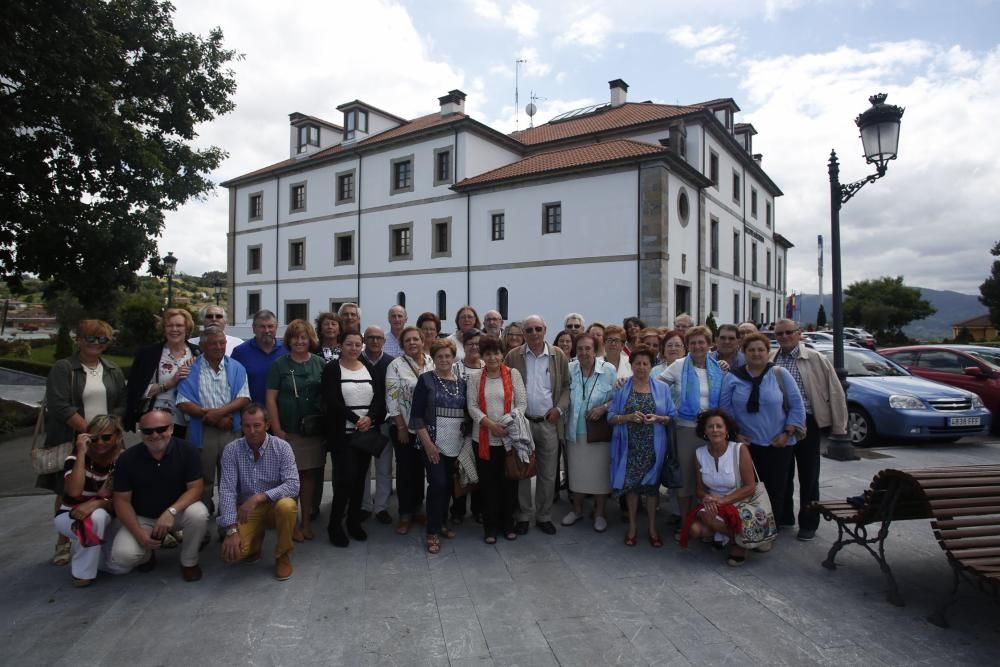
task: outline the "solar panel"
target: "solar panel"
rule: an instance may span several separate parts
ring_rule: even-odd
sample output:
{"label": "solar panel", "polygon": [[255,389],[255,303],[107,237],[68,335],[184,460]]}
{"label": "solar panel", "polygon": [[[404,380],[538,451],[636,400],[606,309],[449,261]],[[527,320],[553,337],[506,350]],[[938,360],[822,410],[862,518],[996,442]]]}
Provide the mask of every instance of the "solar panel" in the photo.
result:
{"label": "solar panel", "polygon": [[611,107],[610,103],[604,103],[584,107],[565,112],[554,117],[548,122],[552,123],[569,120],[598,112]]}

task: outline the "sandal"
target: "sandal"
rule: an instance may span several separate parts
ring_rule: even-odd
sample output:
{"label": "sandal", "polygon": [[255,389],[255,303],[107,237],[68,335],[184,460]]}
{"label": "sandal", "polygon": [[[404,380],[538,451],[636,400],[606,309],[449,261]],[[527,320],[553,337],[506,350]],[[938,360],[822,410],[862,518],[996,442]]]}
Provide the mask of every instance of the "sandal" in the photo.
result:
{"label": "sandal", "polygon": [[654,548],[662,548],[663,544],[662,540],[659,536],[655,536],[651,534],[649,538],[650,545]]}
{"label": "sandal", "polygon": [[632,547],[636,546],[637,542],[637,536],[630,536],[627,532],[623,543],[627,546]]}
{"label": "sandal", "polygon": [[746,556],[738,556],[730,555],[727,560],[727,564],[732,567],[739,567],[743,565],[746,559]]}
{"label": "sandal", "polygon": [[308,528],[304,528],[301,532],[305,540],[314,540],[314,533],[310,527]]}
{"label": "sandal", "polygon": [[292,537],[293,541],[299,543],[304,543],[305,539],[300,526],[297,525],[294,529]]}
{"label": "sandal", "polygon": [[433,554],[438,554],[441,548],[440,539],[437,535],[428,535],[426,538],[426,548],[428,553]]}
{"label": "sandal", "polygon": [[449,528],[443,526],[439,534],[443,537],[450,540],[455,538],[457,535],[457,533]]}
{"label": "sandal", "polygon": [[410,518],[401,518],[395,530],[398,535],[407,535],[410,531],[412,527],[412,522]]}
{"label": "sandal", "polygon": [[497,537],[493,535],[488,536],[484,537],[484,542],[489,545],[495,545],[497,542]]}
{"label": "sandal", "polygon": [[512,531],[511,531],[504,533],[504,538],[509,541],[515,541],[518,537],[516,532]]}
{"label": "sandal", "polygon": [[62,566],[69,564],[71,559],[71,543],[67,540],[59,540],[56,545],[54,555],[51,561],[53,565]]}

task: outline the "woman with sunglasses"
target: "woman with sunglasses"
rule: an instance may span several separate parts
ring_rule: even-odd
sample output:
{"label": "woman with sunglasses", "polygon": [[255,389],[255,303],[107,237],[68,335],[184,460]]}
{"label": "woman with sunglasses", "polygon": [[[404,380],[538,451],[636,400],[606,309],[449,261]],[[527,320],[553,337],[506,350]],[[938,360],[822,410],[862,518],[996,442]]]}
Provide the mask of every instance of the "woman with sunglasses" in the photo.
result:
{"label": "woman with sunglasses", "polygon": [[128,431],[134,431],[139,417],[148,410],[155,408],[171,411],[174,417],[174,435],[182,440],[186,434],[186,418],[179,410],[175,410],[176,387],[190,371],[190,366],[199,352],[197,346],[187,341],[194,327],[193,319],[187,309],[171,308],[165,311],[158,324],[158,329],[163,337],[160,342],[138,349],[134,358],[127,391],[127,404],[123,426]]}
{"label": "woman with sunglasses", "polygon": [[66,458],[63,472],[64,488],[54,520],[56,531],[69,542],[72,550],[71,565],[74,587],[89,586],[96,578],[98,569],[107,563],[118,525],[112,525],[113,515],[111,480],[117,459],[122,450],[124,434],[120,420],[116,417],[100,415],[90,420],[85,431],[76,437],[74,452]]}
{"label": "woman with sunglasses", "polygon": [[[99,415],[123,416],[126,408],[126,390],[124,374],[116,365],[102,356],[112,340],[113,328],[102,320],[82,319],[77,328],[78,349],[67,358],[56,361],[47,377],[45,399],[45,416],[46,436],[44,447],[51,447],[75,440],[77,434],[85,432],[89,420]],[[63,473],[58,472],[37,476],[36,487],[53,491],[56,495],[56,511],[59,507],[63,490]],[[52,563],[63,565],[70,563],[70,544],[67,538],[60,536]]]}

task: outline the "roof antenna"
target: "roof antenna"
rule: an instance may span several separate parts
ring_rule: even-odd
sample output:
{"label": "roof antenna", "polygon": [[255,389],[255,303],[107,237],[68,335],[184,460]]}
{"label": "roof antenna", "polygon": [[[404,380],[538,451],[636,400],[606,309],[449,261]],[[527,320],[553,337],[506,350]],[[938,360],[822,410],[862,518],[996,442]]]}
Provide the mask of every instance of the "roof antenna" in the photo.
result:
{"label": "roof antenna", "polygon": [[516,59],[515,64],[515,131],[519,131],[519,69],[521,64],[528,61],[525,59]]}
{"label": "roof antenna", "polygon": [[536,96],[532,90],[530,93],[530,101],[528,105],[526,105],[526,112],[529,117],[529,129],[533,128],[533,117],[537,112],[537,108],[536,101],[546,100],[547,98]]}

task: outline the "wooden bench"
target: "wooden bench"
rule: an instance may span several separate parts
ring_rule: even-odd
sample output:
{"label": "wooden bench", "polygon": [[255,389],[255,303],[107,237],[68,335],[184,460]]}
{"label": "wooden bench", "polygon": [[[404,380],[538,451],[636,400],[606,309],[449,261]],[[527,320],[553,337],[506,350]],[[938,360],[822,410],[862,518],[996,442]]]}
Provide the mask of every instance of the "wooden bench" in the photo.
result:
{"label": "wooden bench", "polygon": [[[886,469],[876,474],[859,507],[844,501],[821,501],[812,505],[823,517],[837,524],[838,536],[822,564],[827,569],[836,569],[835,556],[845,545],[856,544],[863,546],[878,563],[887,583],[887,600],[902,607],[904,602],[885,556],[884,546],[892,521],[930,519],[934,535],[946,555],[953,572],[953,586],[949,598],[927,619],[942,627],[947,627],[947,610],[955,600],[962,579],[996,597],[1000,596],[1000,465],[974,465],[915,470]],[[878,526],[873,535],[869,527]]]}

